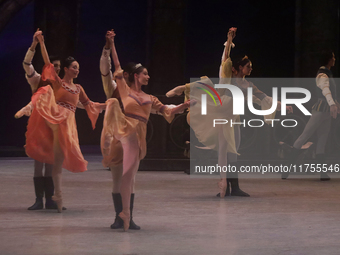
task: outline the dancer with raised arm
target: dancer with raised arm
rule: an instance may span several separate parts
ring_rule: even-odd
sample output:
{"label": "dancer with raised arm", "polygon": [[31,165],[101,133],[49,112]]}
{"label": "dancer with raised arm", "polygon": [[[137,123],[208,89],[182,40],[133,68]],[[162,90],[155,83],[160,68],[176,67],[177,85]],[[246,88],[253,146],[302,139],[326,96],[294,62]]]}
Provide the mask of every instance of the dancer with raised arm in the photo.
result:
{"label": "dancer with raised arm", "polygon": [[150,78],[147,69],[140,64],[136,64],[133,69],[128,78],[132,85],[129,87],[124,78],[114,43],[115,34],[112,30],[111,33],[109,37],[111,45],[112,56],[115,68],[115,72],[113,76],[116,82],[125,112],[124,114],[116,98],[111,98],[107,100],[107,109],[105,114],[101,142],[104,166],[109,166],[112,172],[114,194],[121,194],[122,202],[122,211],[117,215],[123,222],[124,230],[127,231],[132,220],[132,210],[131,201],[133,202],[133,193],[134,179],[139,167],[140,160],[144,158],[146,154],[146,136],[147,122],[152,108],[161,113],[168,122],[171,122],[175,115],[189,106],[190,102],[179,105],[171,109],[160,102],[156,97],[146,94],[141,89],[143,85],[147,85]]}
{"label": "dancer with raised arm", "polygon": [[[121,107],[123,113],[124,112],[124,108],[122,103],[117,85],[113,77],[111,69],[111,60],[110,56],[111,46],[110,38],[114,31],[108,31],[105,36],[106,40],[105,46],[104,46],[100,60],[100,68],[103,86],[105,94],[107,99],[112,98],[117,98]],[[122,201],[120,191],[119,193],[122,169],[122,164],[115,166],[111,166],[116,170],[111,171],[113,180],[113,189],[112,196],[116,214],[115,222],[111,226],[112,230],[113,229],[123,228],[123,222],[118,216],[122,209]],[[129,81],[129,77],[135,70],[136,63],[130,62],[123,69],[123,75],[126,82],[129,87],[133,84],[133,80],[131,78]],[[130,204],[130,216],[131,220],[129,229],[135,230],[139,230],[141,228],[137,225],[136,225],[132,219],[132,214],[134,203],[134,189],[135,179],[133,179],[133,190],[131,195]],[[163,115],[159,112],[152,108],[150,113],[154,114]],[[176,107],[176,105],[166,105],[167,107],[172,108]],[[121,142],[118,140],[114,140],[118,143]],[[111,147],[117,146],[112,145]],[[119,148],[121,146],[118,144]]]}
{"label": "dancer with raised arm", "polygon": [[[54,187],[52,177],[52,165],[34,160],[34,175],[33,180],[36,197],[35,203],[27,209],[30,210],[39,210],[44,208],[43,198],[45,195],[45,209],[57,209],[56,203],[51,199],[54,194]],[[35,54],[36,45],[39,43],[36,37],[37,33],[35,33],[33,37],[32,43],[25,56],[23,63],[23,67],[25,71],[25,75],[26,79],[30,86],[33,94],[37,91],[38,88],[48,85],[48,82],[41,79],[41,75],[35,71],[34,67],[32,64],[32,60]],[[15,118],[21,118],[23,115],[30,116],[32,112],[33,108],[32,102],[30,102],[15,114]],[[60,70],[60,59],[57,57],[50,57],[50,60],[54,67],[56,73],[59,74]],[[45,170],[43,173],[43,168]]]}
{"label": "dancer with raised arm", "polygon": [[[228,163],[235,163],[237,160],[238,150],[240,143],[240,125],[235,126],[225,125],[212,128],[211,124],[214,117],[209,111],[209,115],[202,117],[199,111],[195,111],[196,115],[192,117],[193,111],[191,111],[190,118],[190,125],[193,129],[197,138],[201,143],[210,148],[218,151],[218,166],[227,166]],[[250,61],[247,56],[236,61],[232,62],[230,58],[230,50],[233,45],[232,41],[235,36],[236,28],[230,28],[228,34],[228,39],[225,45],[219,72],[220,84],[232,84],[238,86],[245,95],[248,87],[253,87],[253,101],[261,106],[263,111],[271,108],[272,98],[268,96],[261,91],[252,83],[246,81],[245,76],[250,75],[252,68]],[[225,173],[221,171],[219,184],[220,193],[216,196],[224,197],[225,195],[242,196],[250,196],[239,188],[237,173],[228,173],[228,180]],[[239,122],[239,117],[232,114],[232,95],[229,90],[221,89],[217,89],[223,103],[219,109],[214,107],[215,111],[215,118],[223,116],[224,118],[231,119],[235,122]],[[201,81],[179,86],[170,91],[165,95],[170,96],[179,95],[185,91],[186,98],[190,98],[190,91],[196,91],[192,89],[203,83],[213,85],[213,83],[206,77],[202,77]],[[275,115],[275,110],[270,116],[264,117],[270,119]],[[280,110],[281,103],[279,101],[276,110]],[[287,107],[288,112],[292,112],[292,106]],[[208,117],[212,121],[206,121]],[[195,97],[198,101],[200,97]],[[199,106],[198,102],[195,107]]]}
{"label": "dancer with raised arm", "polygon": [[36,160],[50,164],[53,164],[52,176],[55,189],[55,194],[52,198],[57,204],[58,208],[58,212],[62,212],[62,194],[61,190],[62,172],[63,167],[72,172],[83,172],[87,170],[87,161],[84,159],[79,147],[78,136],[75,119],[75,114],[76,106],[79,100],[83,104],[92,123],[94,129],[96,121],[100,112],[105,109],[106,105],[90,101],[83,88],[79,85],[73,83],[73,79],[77,77],[79,73],[79,64],[74,58],[69,57],[65,60],[64,75],[63,79],[60,79],[49,59],[45,45],[43,36],[40,30],[36,36],[40,44],[42,54],[45,64],[41,77],[43,81],[48,80],[52,86],[45,86],[40,88],[32,97],[33,110],[27,126],[26,141],[26,152],[28,156]]}

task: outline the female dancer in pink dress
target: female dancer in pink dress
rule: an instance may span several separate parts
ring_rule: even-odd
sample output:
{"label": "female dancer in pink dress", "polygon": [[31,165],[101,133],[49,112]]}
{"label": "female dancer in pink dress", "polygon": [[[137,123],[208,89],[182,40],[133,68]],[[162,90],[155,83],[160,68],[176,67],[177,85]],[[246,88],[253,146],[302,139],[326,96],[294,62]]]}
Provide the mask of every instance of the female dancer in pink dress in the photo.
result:
{"label": "female dancer in pink dress", "polygon": [[65,74],[63,79],[60,79],[50,61],[46,50],[42,33],[40,30],[37,36],[41,47],[41,51],[45,64],[42,74],[42,80],[49,80],[52,86],[41,87],[32,97],[32,102],[34,107],[28,123],[26,137],[26,152],[28,156],[38,161],[53,164],[52,176],[55,188],[55,194],[52,198],[57,204],[58,208],[58,212],[62,212],[62,194],[61,190],[62,172],[62,167],[72,172],[83,172],[87,170],[87,161],[85,161],[79,147],[78,136],[75,119],[75,111],[78,100],[83,104],[92,123],[93,129],[100,112],[105,109],[106,105],[92,102],[87,96],[83,88],[79,85],[73,83],[73,79],[77,77],[79,73],[79,64],[74,58],[70,57],[66,59],[64,68]]}
{"label": "female dancer in pink dress", "polygon": [[[105,46],[104,46],[100,60],[100,69],[102,78],[102,82],[105,94],[107,99],[112,98],[117,98],[119,102],[123,112],[124,112],[124,108],[122,103],[116,81],[113,79],[113,75],[111,69],[111,60],[110,56],[111,46],[111,42],[110,38],[112,35],[112,31],[108,31],[105,36],[106,40]],[[112,196],[115,210],[116,214],[115,222],[110,225],[111,229],[116,229],[123,228],[123,222],[118,216],[122,209],[122,200],[120,192],[121,180],[123,168],[122,164],[115,165],[110,165],[110,170],[112,174],[113,183],[112,188]],[[134,83],[132,78],[129,81],[129,76],[135,72],[136,63],[131,62],[124,66],[123,71],[124,69],[123,75],[126,82],[129,87]],[[134,204],[135,197],[134,190],[135,179],[133,179],[132,190],[130,201],[130,225],[129,229],[136,230],[140,230],[140,227],[133,221],[132,216]],[[120,146],[120,140],[114,140],[117,144],[115,145],[111,143],[111,147]],[[151,114],[156,114],[163,115],[156,111],[152,107]],[[171,109],[177,106],[172,104],[170,105],[165,105]],[[105,139],[105,135],[104,132],[102,138]],[[106,166],[108,164],[103,164]]]}
{"label": "female dancer in pink dress", "polygon": [[128,229],[131,221],[130,212],[130,201],[133,190],[133,181],[138,170],[140,160],[144,158],[146,154],[146,138],[147,122],[152,109],[161,113],[168,122],[171,122],[175,114],[185,109],[190,105],[189,101],[171,109],[160,102],[156,97],[144,93],[141,89],[142,85],[147,85],[150,78],[147,69],[140,64],[135,65],[133,72],[129,76],[132,85],[129,87],[123,77],[123,71],[120,65],[114,43],[114,37],[115,35],[113,31],[108,31],[111,33],[109,37],[111,43],[112,57],[114,62],[115,70],[114,76],[124,108],[125,114],[122,111],[116,98],[110,98],[107,102],[107,108],[104,119],[101,143],[103,158],[103,165],[111,168],[113,178],[114,186],[118,188],[117,192],[121,194],[122,200],[122,211],[118,215],[123,222],[125,232]]}

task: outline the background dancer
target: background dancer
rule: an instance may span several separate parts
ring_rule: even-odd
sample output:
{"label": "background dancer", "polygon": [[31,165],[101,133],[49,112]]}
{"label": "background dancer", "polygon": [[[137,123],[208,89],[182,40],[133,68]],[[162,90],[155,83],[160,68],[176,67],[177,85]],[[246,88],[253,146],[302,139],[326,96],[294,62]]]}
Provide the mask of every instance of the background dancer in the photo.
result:
{"label": "background dancer", "polygon": [[[318,101],[312,106],[312,115],[305,127],[303,132],[294,143],[294,144],[289,157],[289,164],[295,164],[302,151],[302,147],[315,132],[317,136],[316,149],[316,156],[317,164],[325,164],[326,160],[325,149],[328,137],[331,127],[331,118],[335,119],[340,111],[340,105],[336,99],[337,97],[336,86],[331,69],[335,64],[335,55],[331,50],[321,52],[319,62],[321,66],[317,72],[316,81],[316,90]],[[321,172],[320,179],[322,181],[328,181],[330,178],[327,173]],[[280,174],[282,179],[287,179],[289,175],[289,172]]]}
{"label": "background dancer", "polygon": [[[236,28],[229,28],[228,37],[222,57],[219,73],[220,83],[223,84],[233,84],[238,86],[245,95],[248,87],[253,87],[253,102],[254,102],[262,106],[262,110],[271,109],[272,98],[268,96],[257,88],[254,84],[246,81],[245,76],[250,74],[252,70],[252,65],[250,60],[246,57],[240,59],[233,63],[230,58],[230,51],[233,44],[232,40],[235,36]],[[197,120],[191,117],[191,121],[195,121],[197,123],[192,126],[196,135],[202,143],[209,147],[214,148],[218,151],[218,164],[221,166],[225,166],[229,163],[235,164],[237,161],[237,153],[240,143],[240,126],[238,125],[231,127],[225,124],[223,128],[212,130],[207,133],[207,121]],[[228,180],[226,177],[226,173],[221,173],[221,179],[219,183],[220,193],[216,196],[224,197],[225,195],[242,196],[248,196],[250,195],[243,191],[239,188],[238,173],[228,173]],[[194,87],[196,83],[192,83],[180,86],[179,86],[170,91],[165,95],[169,96],[180,95],[184,90],[187,98],[190,92],[190,88]],[[231,94],[229,90],[222,89],[218,89],[223,105],[227,105],[231,103]],[[239,116],[228,116],[235,120],[239,119]],[[288,112],[292,112],[292,106],[287,106]],[[275,116],[275,111],[270,115],[265,118],[272,118],[271,116]],[[278,101],[277,110],[280,110],[281,105]],[[215,139],[211,137],[215,135]],[[228,110],[226,109],[226,115]],[[215,145],[212,141],[215,141]]]}

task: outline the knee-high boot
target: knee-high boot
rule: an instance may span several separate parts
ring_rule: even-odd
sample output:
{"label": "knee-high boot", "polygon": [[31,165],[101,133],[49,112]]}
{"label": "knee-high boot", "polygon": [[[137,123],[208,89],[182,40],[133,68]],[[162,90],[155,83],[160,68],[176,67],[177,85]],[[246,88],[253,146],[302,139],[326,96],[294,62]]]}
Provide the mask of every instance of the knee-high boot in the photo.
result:
{"label": "knee-high boot", "polygon": [[[317,165],[318,164],[324,164],[326,163],[326,159],[325,154],[316,154]],[[320,177],[320,181],[329,181],[330,179],[330,178],[326,172],[321,172]]]}
{"label": "knee-high boot", "polygon": [[[45,209],[58,209],[56,202],[52,200],[52,196],[54,195],[54,187],[53,180],[51,176],[45,176],[44,179],[45,200]],[[64,207],[62,207],[62,210],[66,210],[66,208]]]}
{"label": "knee-high boot", "polygon": [[119,215],[119,214],[122,210],[122,201],[121,194],[119,193],[112,193],[112,196],[115,209],[116,214],[114,223],[110,226],[112,230],[113,229],[116,229],[123,228],[123,222],[121,218],[117,216]]}
{"label": "knee-high boot", "polygon": [[231,196],[241,196],[247,197],[251,196],[247,193],[243,191],[239,188],[239,184],[238,173],[236,172],[234,173],[228,173],[229,177],[227,178],[230,180],[231,192],[230,191]]}
{"label": "knee-high boot", "polygon": [[35,202],[32,206],[27,209],[29,210],[38,210],[43,209],[44,206],[43,205],[44,187],[44,177],[35,177],[33,178],[34,184],[36,197],[36,201]]}
{"label": "knee-high boot", "polygon": [[134,230],[139,230],[141,229],[140,226],[136,225],[133,220],[132,217],[133,213],[134,201],[134,195],[136,194],[132,193],[131,195],[130,202],[130,224],[129,229]]}
{"label": "knee-high boot", "polygon": [[[298,149],[297,149],[293,147],[291,150],[291,152],[289,156],[288,166],[293,165],[295,165],[297,160],[303,151],[304,150]],[[285,172],[281,173],[281,179],[287,179],[290,173],[288,172]]]}

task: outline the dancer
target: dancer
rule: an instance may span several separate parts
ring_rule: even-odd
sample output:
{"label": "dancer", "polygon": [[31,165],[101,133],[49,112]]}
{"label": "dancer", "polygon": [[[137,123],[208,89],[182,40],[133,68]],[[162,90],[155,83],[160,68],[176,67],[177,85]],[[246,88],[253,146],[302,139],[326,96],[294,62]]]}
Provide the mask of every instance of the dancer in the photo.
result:
{"label": "dancer", "polygon": [[[196,114],[193,116],[194,111],[191,111],[190,124],[194,130],[195,134],[199,141],[208,147],[218,151],[218,164],[221,166],[227,166],[228,162],[236,164],[237,158],[237,153],[240,143],[240,126],[236,126],[223,125],[223,127],[212,128],[205,123],[213,123],[207,120],[207,118],[214,119],[213,115],[209,111],[209,116],[202,117],[199,111],[195,111]],[[254,84],[246,81],[245,76],[250,75],[252,68],[250,61],[247,56],[232,63],[230,57],[230,50],[233,45],[232,41],[235,36],[236,28],[230,28],[228,34],[228,39],[226,43],[222,58],[219,74],[221,84],[226,84],[231,83],[237,86],[246,94],[247,88],[252,86],[253,90],[253,101],[261,106],[263,110],[270,109],[272,104],[272,98],[268,96],[257,88]],[[238,177],[238,173],[228,173],[228,180],[225,173],[220,173],[221,179],[219,183],[220,193],[216,196],[224,197],[225,195],[242,196],[250,196],[239,188]],[[232,115],[232,96],[229,90],[218,89],[223,105],[219,110],[215,112],[217,119],[223,111],[224,118],[232,119],[235,122],[239,122],[239,116]],[[179,95],[184,91],[187,99],[191,90],[196,86],[202,83],[214,85],[207,77],[202,77],[200,82],[179,86],[170,91],[165,95],[170,96]],[[269,116],[265,116],[265,119],[272,119],[272,116],[275,116],[275,111]],[[278,101],[277,110],[280,110],[281,103]],[[288,112],[292,112],[292,106],[287,107]],[[198,102],[195,107],[200,107]],[[198,101],[200,97],[195,97]]]}
{"label": "dancer", "polygon": [[[132,222],[132,214],[134,193],[133,189],[134,179],[138,169],[140,160],[144,158],[146,154],[146,125],[152,108],[161,113],[168,122],[171,122],[175,115],[189,106],[190,102],[182,104],[171,109],[160,102],[156,97],[144,93],[141,89],[142,85],[148,85],[149,77],[147,69],[140,64],[135,65],[133,72],[130,73],[128,78],[131,83],[130,88],[123,77],[123,74],[115,47],[114,42],[115,32],[109,31],[110,46],[115,69],[114,76],[124,108],[125,114],[122,111],[116,98],[111,98],[107,100],[107,109],[105,115],[101,141],[101,145],[103,157],[103,165],[111,169],[113,180],[113,195],[121,196],[122,204],[122,210],[118,216],[123,222],[124,231],[127,231]],[[117,200],[114,197],[115,209]],[[116,219],[114,224],[117,222],[117,214]]]}
{"label": "dancer", "polygon": [[[121,107],[123,113],[124,113],[124,109],[115,80],[113,78],[111,67],[111,60],[110,56],[111,46],[110,38],[114,32],[108,31],[105,36],[106,40],[105,46],[104,46],[100,60],[100,68],[103,86],[105,94],[107,99],[112,98],[117,98]],[[113,185],[113,191],[112,196],[116,214],[115,222],[111,225],[111,229],[123,228],[123,222],[118,216],[122,209],[122,203],[121,194],[119,194],[122,169],[122,165],[118,165],[116,170],[112,171]],[[124,79],[130,88],[134,82],[129,80],[129,75],[133,74],[135,70],[136,63],[130,62],[123,68],[124,72],[123,73]],[[132,219],[132,212],[134,204],[134,193],[135,179],[133,179],[131,199],[130,200],[130,225],[129,229],[136,230],[140,230],[140,228]],[[151,113],[153,114],[164,115],[152,108]],[[171,109],[177,106],[176,105],[165,105]],[[120,143],[117,139],[116,142]]]}
{"label": "dancer", "polygon": [[[45,194],[45,209],[57,209],[56,203],[51,199],[54,194],[54,187],[52,177],[52,165],[34,160],[34,175],[33,180],[36,197],[35,203],[27,209],[30,210],[39,210],[44,208],[43,198]],[[35,54],[35,49],[38,42],[35,34],[31,45],[26,54],[23,63],[23,67],[25,71],[25,75],[26,79],[30,86],[33,94],[42,86],[47,85],[47,82],[42,81],[40,74],[36,72],[32,64],[32,60]],[[23,116],[23,115],[30,116],[33,109],[32,101],[15,114],[15,118],[19,118]],[[59,74],[60,70],[60,59],[56,57],[50,57],[50,61],[51,61],[54,67],[56,73]],[[65,206],[62,210],[66,210]],[[43,172],[45,166],[45,170],[43,174]]]}
{"label": "dancer", "polygon": [[[317,72],[316,81],[316,89],[318,100],[312,107],[312,114],[302,133],[295,142],[291,150],[289,158],[289,165],[295,164],[302,151],[302,147],[313,134],[317,133],[316,156],[317,164],[325,164],[326,160],[325,149],[328,137],[331,127],[331,118],[335,119],[340,111],[340,106],[336,99],[337,97],[336,86],[331,69],[335,64],[335,54],[331,51],[323,51],[320,55],[319,61],[321,66]],[[326,172],[321,172],[320,179],[322,181],[328,181],[331,179]],[[289,175],[289,172],[280,174],[282,179],[287,179]]]}
{"label": "dancer", "polygon": [[79,85],[73,83],[73,79],[77,77],[79,73],[79,64],[74,58],[70,57],[66,59],[64,68],[65,74],[63,79],[60,79],[51,63],[46,50],[43,36],[41,31],[37,31],[36,37],[40,43],[41,51],[45,64],[41,79],[44,81],[48,80],[52,86],[41,87],[32,97],[33,110],[27,126],[26,141],[26,152],[28,156],[36,160],[50,164],[53,164],[52,175],[55,190],[55,194],[52,198],[57,204],[59,214],[62,210],[62,194],[61,190],[62,172],[62,167],[72,172],[84,172],[87,168],[87,161],[85,161],[79,147],[78,137],[75,119],[75,111],[77,103],[80,99],[86,110],[94,128],[97,119],[100,112],[106,108],[105,104],[95,103],[89,100],[83,88]]}

